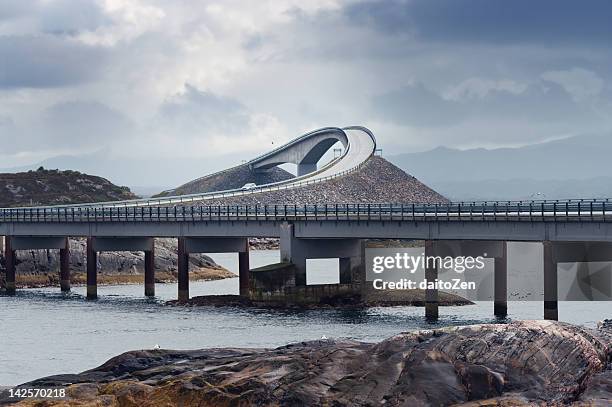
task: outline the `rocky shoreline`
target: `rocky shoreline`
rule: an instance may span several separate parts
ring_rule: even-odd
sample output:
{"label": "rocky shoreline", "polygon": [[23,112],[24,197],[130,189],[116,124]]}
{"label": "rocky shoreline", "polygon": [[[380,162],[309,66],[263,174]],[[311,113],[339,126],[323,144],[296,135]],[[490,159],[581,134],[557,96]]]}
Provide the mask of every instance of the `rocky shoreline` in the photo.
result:
{"label": "rocky shoreline", "polygon": [[[16,285],[17,289],[32,288],[59,287],[59,275],[56,273],[45,273],[39,274],[16,275]],[[140,273],[132,274],[112,273],[110,274],[98,274],[97,281],[98,286],[113,285],[144,285],[144,274]],[[189,277],[190,281],[211,281],[229,278],[237,278],[238,276],[226,270],[220,269],[213,269],[201,268],[195,271],[190,271]],[[178,275],[176,271],[170,272],[162,271],[155,274],[155,283],[177,283],[178,279]],[[72,287],[86,286],[87,282],[86,273],[82,272],[71,273],[70,283]],[[0,280],[0,287],[4,288],[4,282]]]}
{"label": "rocky shoreline", "polygon": [[[25,250],[17,252],[16,281],[17,288],[25,288],[59,286],[59,255],[57,250]],[[144,256],[142,252],[121,252],[103,252],[98,255],[98,284],[102,285],[111,284],[144,284]],[[156,282],[177,282],[177,246],[176,239],[164,238],[158,238],[154,240],[156,245],[155,262],[155,272]],[[208,256],[201,254],[191,254],[190,259],[190,280],[215,280],[236,277],[236,275],[217,264]],[[70,241],[70,263],[71,285],[86,285],[86,240],[73,237]],[[0,271],[4,271],[4,258],[0,253]],[[0,276],[0,287],[4,287],[4,279]]]}
{"label": "rocky shoreline", "polygon": [[[378,405],[401,406],[562,406],[603,406],[612,404],[612,324],[606,322],[595,330],[560,322],[544,321],[518,321],[507,324],[474,325],[403,333],[375,344],[341,339],[326,339],[292,344],[274,349],[262,349],[144,350],[128,352],[111,359],[100,367],[82,373],[51,376],[26,383],[21,387],[66,387],[68,399],[42,403],[33,400],[20,402],[20,406],[150,405],[179,406],[193,405],[206,406],[256,405],[261,406],[371,406]],[[9,399],[6,391],[0,394],[0,403]]]}
{"label": "rocky shoreline", "polygon": [[[425,291],[416,289],[414,290],[405,290],[401,299],[384,300],[384,296],[379,299],[364,301],[360,295],[345,295],[334,297],[330,297],[326,301],[318,303],[296,303],[284,302],[256,301],[237,295],[216,295],[196,296],[191,298],[186,302],[180,302],[177,300],[171,300],[166,302],[167,305],[178,306],[184,306],[245,307],[278,309],[322,309],[329,308],[336,309],[340,308],[345,309],[357,309],[373,307],[416,306],[421,307],[425,306]],[[457,295],[444,292],[439,292],[439,300],[438,305],[443,306],[462,306],[475,304],[473,302]]]}

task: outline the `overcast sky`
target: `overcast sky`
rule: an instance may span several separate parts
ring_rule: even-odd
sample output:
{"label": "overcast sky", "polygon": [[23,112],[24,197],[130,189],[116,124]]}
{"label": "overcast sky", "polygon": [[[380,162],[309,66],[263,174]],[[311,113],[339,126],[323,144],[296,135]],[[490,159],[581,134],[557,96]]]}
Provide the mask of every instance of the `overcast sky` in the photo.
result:
{"label": "overcast sky", "polygon": [[322,126],[366,125],[376,133],[380,146],[389,153],[420,151],[441,145],[458,148],[516,146],[583,133],[612,133],[612,1],[521,0],[483,0],[461,1],[416,0],[375,2],[331,0],[244,1],[146,0],[16,0],[0,2],[0,168],[29,164],[58,155],[81,155],[102,150],[111,157],[195,158],[237,153],[247,159],[303,132]]}

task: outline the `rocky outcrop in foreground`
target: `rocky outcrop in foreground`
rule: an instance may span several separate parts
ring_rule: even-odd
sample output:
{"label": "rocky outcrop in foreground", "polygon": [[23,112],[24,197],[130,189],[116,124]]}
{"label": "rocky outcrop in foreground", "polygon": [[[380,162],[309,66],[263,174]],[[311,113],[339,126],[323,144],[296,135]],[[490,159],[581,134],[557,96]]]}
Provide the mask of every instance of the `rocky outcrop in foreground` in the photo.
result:
{"label": "rocky outcrop in foreground", "polygon": [[[117,356],[98,368],[78,374],[59,375],[33,381],[23,387],[68,386],[69,399],[45,405],[170,406],[227,406],[231,405],[286,406],[444,406],[455,405],[478,406],[575,406],[610,405],[612,401],[612,331],[605,329],[593,330],[558,322],[538,321],[522,321],[503,325],[479,325],[404,333],[375,344],[343,340],[323,340],[299,343],[273,349],[214,349],[187,351],[157,350],[134,351]],[[35,405],[29,401],[21,405]]]}

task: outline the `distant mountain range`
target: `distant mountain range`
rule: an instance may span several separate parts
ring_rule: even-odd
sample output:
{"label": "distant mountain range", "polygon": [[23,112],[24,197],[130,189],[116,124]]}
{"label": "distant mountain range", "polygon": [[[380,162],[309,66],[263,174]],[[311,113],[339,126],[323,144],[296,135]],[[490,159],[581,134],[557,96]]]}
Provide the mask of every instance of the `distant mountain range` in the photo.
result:
{"label": "distant mountain range", "polygon": [[423,152],[394,155],[386,157],[393,163],[452,200],[497,199],[557,199],[581,197],[612,197],[612,134],[607,135],[584,135],[516,148],[480,149],[461,150],[442,147]]}

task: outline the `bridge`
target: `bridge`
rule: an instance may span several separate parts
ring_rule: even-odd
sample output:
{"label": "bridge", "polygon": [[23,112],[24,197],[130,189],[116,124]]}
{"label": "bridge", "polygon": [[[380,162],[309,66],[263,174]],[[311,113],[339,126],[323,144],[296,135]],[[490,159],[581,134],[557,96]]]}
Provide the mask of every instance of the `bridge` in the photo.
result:
{"label": "bridge", "polygon": [[[292,290],[307,293],[306,262],[307,258],[340,258],[340,287],[361,291],[367,285],[364,269],[364,239],[414,239],[425,240],[425,256],[480,255],[485,252],[495,259],[494,280],[494,313],[499,316],[507,315],[507,241],[543,242],[544,250],[544,318],[558,319],[557,266],[560,262],[612,261],[612,203],[607,200],[595,200],[475,202],[451,202],[432,204],[415,204],[373,203],[306,205],[208,205],[206,200],[294,188],[343,176],[357,170],[369,160],[376,148],[375,136],[364,127],[324,128],[309,133],[249,162],[253,169],[262,169],[288,162],[298,164],[298,176],[293,179],[248,190],[239,189],[192,195],[101,203],[0,209],[0,235],[5,235],[6,285],[8,294],[15,292],[15,250],[60,249],[60,285],[62,290],[70,290],[68,237],[87,237],[87,298],[97,298],[96,255],[102,251],[143,251],[145,255],[145,295],[154,295],[154,237],[178,237],[178,301],[189,300],[188,257],[190,253],[238,252],[240,294],[248,297],[251,284],[248,253],[248,237],[280,237],[281,262],[293,265]],[[344,154],[318,169],[311,164],[339,140],[345,147]],[[434,319],[438,317],[438,291],[429,288],[426,292],[426,317]],[[426,280],[435,281],[438,276],[436,265],[425,269]]]}

